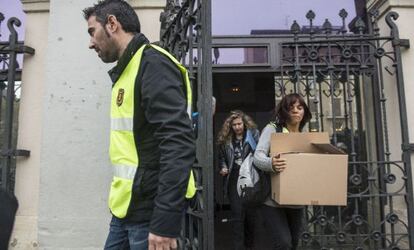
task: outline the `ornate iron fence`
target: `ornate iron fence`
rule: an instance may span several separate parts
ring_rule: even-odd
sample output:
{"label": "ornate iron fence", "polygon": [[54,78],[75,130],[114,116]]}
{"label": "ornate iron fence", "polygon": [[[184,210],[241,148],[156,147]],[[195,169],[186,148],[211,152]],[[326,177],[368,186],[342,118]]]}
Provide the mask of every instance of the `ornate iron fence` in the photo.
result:
{"label": "ornate iron fence", "polygon": [[195,175],[197,190],[196,196],[191,202],[186,214],[182,236],[180,240],[180,248],[185,249],[214,249],[214,219],[213,176],[213,161],[212,157],[213,153],[212,104],[212,69],[211,38],[211,4],[210,0],[184,0],[180,2],[177,0],[167,0],[166,6],[160,17],[161,24],[160,45],[176,56],[188,69],[194,95],[194,107],[197,132],[197,162],[193,168]]}
{"label": "ornate iron fence", "polygon": [[[344,207],[307,207],[306,228],[301,238],[303,249],[412,249],[414,243],[412,178],[410,157],[412,146],[409,142],[401,54],[400,49],[409,47],[408,40],[400,39],[397,26],[394,22],[398,17],[397,13],[389,12],[385,18],[391,31],[390,36],[380,36],[377,22],[378,12],[370,13],[369,23],[365,23],[361,18],[355,20],[353,29],[355,34],[348,33],[345,25],[347,14],[344,9],[339,13],[344,25],[334,32],[331,23],[327,19],[318,31],[312,22],[316,14],[310,10],[306,16],[310,23],[302,29],[295,21],[291,28],[293,40],[280,44],[281,58],[280,74],[275,77],[275,85],[276,101],[285,94],[292,92],[300,93],[307,101],[313,114],[313,118],[309,125],[309,131],[328,131],[332,139],[332,143],[344,149],[349,155],[348,205]],[[389,115],[391,109],[397,116],[400,126],[392,126],[396,122],[390,120]],[[392,152],[392,146],[402,146],[402,152]],[[390,142],[391,130],[393,135],[400,134],[400,141],[393,137]],[[388,102],[393,99],[398,100],[398,105]]]}
{"label": "ornate iron fence", "polygon": [[[311,131],[328,131],[334,144],[346,151],[349,155],[348,205],[344,207],[330,207],[316,206],[307,208],[306,227],[301,237],[301,249],[411,249],[414,243],[413,204],[411,164],[410,156],[414,146],[409,143],[401,54],[401,48],[409,48],[409,41],[399,38],[398,29],[394,21],[399,17],[393,11],[386,16],[386,21],[391,31],[390,36],[380,36],[377,23],[378,13],[373,11],[365,21],[360,18],[352,21],[354,34],[349,33],[346,27],[347,12],[343,10],[338,14],[342,19],[343,27],[333,27],[328,19],[322,26],[314,26],[315,12],[309,11],[307,15],[310,24],[302,28],[295,22],[292,26],[292,40],[280,43],[280,53],[279,71],[275,73],[275,97],[277,102],[287,93],[296,92],[304,96],[310,107],[314,117],[307,128]],[[193,0],[168,0],[165,10],[161,15],[161,45],[172,53],[188,67],[193,89],[197,93],[194,107],[198,114],[197,163],[194,167],[198,189],[197,196],[188,209],[181,241],[181,249],[214,249],[214,214],[213,183],[212,116],[211,112],[212,80],[211,7],[211,1]],[[392,109],[392,114],[398,114],[399,127],[388,117]],[[402,152],[392,151],[395,145],[402,145]],[[390,99],[398,100],[398,104],[394,104]],[[399,140],[390,135],[399,135]],[[389,83],[395,81],[395,86]]]}
{"label": "ornate iron fence", "polygon": [[[25,53],[30,54],[34,54],[34,49],[24,45],[23,42],[18,41],[18,35],[15,29],[15,26],[20,26],[21,24],[20,20],[12,16],[7,22],[7,26],[10,32],[9,40],[5,42],[0,41],[0,122],[1,150],[0,154],[1,164],[1,170],[0,174],[1,188],[10,192],[14,192],[15,164],[15,158],[18,156],[29,156],[31,151],[16,149],[17,129],[17,121],[15,113],[19,105],[19,98],[16,98],[16,91],[20,86],[15,82],[21,80],[21,69],[18,68],[17,55]],[[0,23],[4,21],[5,19],[4,15],[0,12]],[[3,105],[3,101],[5,101],[5,105]]]}

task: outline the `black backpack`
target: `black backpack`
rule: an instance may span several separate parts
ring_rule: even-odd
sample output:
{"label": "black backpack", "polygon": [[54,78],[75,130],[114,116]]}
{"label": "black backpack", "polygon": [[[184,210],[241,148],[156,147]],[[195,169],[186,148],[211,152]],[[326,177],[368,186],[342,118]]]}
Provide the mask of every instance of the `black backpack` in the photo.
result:
{"label": "black backpack", "polygon": [[253,164],[252,166],[256,171],[259,177],[259,180],[252,186],[254,187],[241,187],[242,192],[240,197],[242,201],[242,204],[246,206],[257,206],[262,204],[270,194],[270,174],[258,168]]}

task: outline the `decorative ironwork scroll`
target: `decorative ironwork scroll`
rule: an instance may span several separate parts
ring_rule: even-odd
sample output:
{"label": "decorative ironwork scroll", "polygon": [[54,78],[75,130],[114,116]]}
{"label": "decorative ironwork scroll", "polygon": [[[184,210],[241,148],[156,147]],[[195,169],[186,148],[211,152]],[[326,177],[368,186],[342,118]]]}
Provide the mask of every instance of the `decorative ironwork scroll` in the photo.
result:
{"label": "decorative ironwork scroll", "polygon": [[[1,125],[0,129],[1,137],[1,149],[0,153],[1,165],[1,174],[0,172],[1,187],[6,190],[13,192],[14,188],[14,180],[15,160],[16,156],[29,156],[31,151],[16,149],[16,139],[17,124],[14,118],[14,112],[18,105],[15,100],[16,96],[16,81],[20,81],[21,71],[18,66],[17,59],[17,55],[25,53],[30,54],[34,54],[34,49],[23,45],[23,42],[18,42],[18,35],[15,26],[20,26],[21,24],[20,20],[12,16],[7,22],[7,26],[10,32],[9,38],[7,42],[0,41],[0,117]],[[4,14],[0,13],[0,23],[5,20]],[[5,105],[3,108],[3,101],[5,99]],[[2,94],[4,90],[7,94]]]}
{"label": "decorative ironwork scroll", "polygon": [[[388,13],[385,19],[391,31],[390,36],[380,36],[377,23],[378,11],[370,12],[369,23],[360,18],[354,20],[352,29],[355,33],[349,33],[345,25],[348,14],[345,10],[340,10],[339,15],[342,20],[342,27],[333,27],[328,18],[319,28],[314,25],[315,12],[309,11],[306,17],[310,23],[302,28],[296,21],[291,25],[292,41],[280,44],[282,55],[281,59],[280,76],[275,77],[276,102],[287,93],[296,92],[302,95],[310,106],[313,116],[308,128],[311,131],[329,131],[332,143],[346,151],[349,156],[348,177],[348,205],[344,207],[330,207],[316,206],[307,208],[306,227],[301,237],[302,247],[306,249],[414,249],[414,216],[411,164],[410,155],[413,147],[408,140],[408,129],[401,57],[401,49],[410,47],[408,40],[400,39],[397,26],[394,22],[399,16],[394,12]],[[403,150],[396,154],[391,153],[391,135],[391,127],[400,131],[400,139]],[[399,116],[397,121],[391,121],[389,117],[390,110]],[[390,102],[391,97],[398,99],[398,105]],[[398,122],[401,126],[389,126]]]}
{"label": "decorative ironwork scroll", "polygon": [[193,104],[195,125],[197,129],[197,161],[193,168],[195,175],[197,190],[196,197],[190,201],[183,227],[182,236],[179,241],[181,249],[214,249],[214,221],[213,174],[211,170],[213,163],[212,157],[213,153],[212,114],[212,69],[211,28],[211,0],[167,0],[166,6],[160,17],[161,25],[160,40],[159,44],[171,53],[187,67],[192,85],[194,96]]}

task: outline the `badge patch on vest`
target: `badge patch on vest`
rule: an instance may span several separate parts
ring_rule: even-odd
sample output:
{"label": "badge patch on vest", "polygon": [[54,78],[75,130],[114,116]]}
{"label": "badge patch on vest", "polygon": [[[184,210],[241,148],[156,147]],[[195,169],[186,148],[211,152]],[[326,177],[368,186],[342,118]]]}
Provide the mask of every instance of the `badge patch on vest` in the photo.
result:
{"label": "badge patch on vest", "polygon": [[124,89],[120,88],[118,91],[117,100],[117,106],[121,106],[123,102],[124,96],[124,91],[125,93]]}

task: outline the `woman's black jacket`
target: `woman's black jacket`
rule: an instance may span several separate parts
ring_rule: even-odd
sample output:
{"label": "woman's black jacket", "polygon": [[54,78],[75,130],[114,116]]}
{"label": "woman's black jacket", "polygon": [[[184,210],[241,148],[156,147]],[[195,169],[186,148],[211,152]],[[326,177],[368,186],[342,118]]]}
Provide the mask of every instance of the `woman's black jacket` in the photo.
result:
{"label": "woman's black jacket", "polygon": [[[226,176],[225,187],[225,192],[227,189],[227,185],[230,174],[233,168],[234,158],[234,149],[232,141],[230,141],[223,144],[222,143],[219,147],[219,170],[226,168],[228,169],[228,175]],[[251,146],[246,139],[246,133],[245,133],[243,142],[243,146],[242,159],[244,160],[247,156],[249,153],[254,151]],[[256,143],[258,142],[260,134],[258,130],[256,129],[250,129],[250,131]]]}

